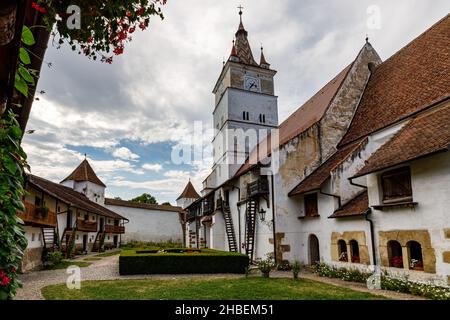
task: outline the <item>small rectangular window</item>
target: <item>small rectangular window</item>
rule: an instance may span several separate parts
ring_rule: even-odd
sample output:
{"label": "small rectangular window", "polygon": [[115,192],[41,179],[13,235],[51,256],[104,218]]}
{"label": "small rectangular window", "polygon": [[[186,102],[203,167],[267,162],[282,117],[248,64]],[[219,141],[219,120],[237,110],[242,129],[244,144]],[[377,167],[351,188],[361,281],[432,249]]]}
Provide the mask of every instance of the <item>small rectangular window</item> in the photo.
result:
{"label": "small rectangular window", "polygon": [[31,241],[33,241],[31,242],[35,241],[35,233],[32,233]]}
{"label": "small rectangular window", "polygon": [[37,206],[41,206],[42,200],[40,197],[36,196],[35,197],[35,205]]}
{"label": "small rectangular window", "polygon": [[388,203],[392,202],[409,201],[413,200],[412,199],[411,175],[409,166],[397,169],[386,172],[381,175],[381,180],[383,196],[383,202]]}
{"label": "small rectangular window", "polygon": [[314,194],[308,194],[304,196],[305,216],[311,217],[314,216],[318,216],[318,202],[317,193],[312,193]]}

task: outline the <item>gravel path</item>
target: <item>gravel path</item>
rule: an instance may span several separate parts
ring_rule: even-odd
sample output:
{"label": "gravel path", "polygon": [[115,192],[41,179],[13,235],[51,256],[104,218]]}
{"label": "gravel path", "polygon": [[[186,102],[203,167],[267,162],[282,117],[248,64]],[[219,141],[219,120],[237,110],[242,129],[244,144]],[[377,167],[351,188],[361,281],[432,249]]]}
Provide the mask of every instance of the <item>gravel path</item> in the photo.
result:
{"label": "gravel path", "polygon": [[[105,257],[97,261],[88,261],[93,264],[87,267],[80,268],[82,281],[89,280],[105,280],[128,279],[161,279],[198,278],[236,278],[243,277],[243,275],[217,274],[213,275],[190,275],[147,275],[125,276],[120,276],[118,264],[119,255]],[[56,284],[65,283],[68,276],[65,269],[55,270],[37,271],[26,273],[19,276],[23,284],[23,288],[19,289],[15,298],[17,300],[42,300],[44,299],[41,293],[41,289],[46,286]],[[299,277],[351,289],[357,291],[366,292],[386,297],[391,299],[406,300],[423,300],[423,298],[406,294],[398,293],[392,291],[380,290],[374,291],[369,289],[362,284],[348,282],[338,279],[323,278],[311,273],[303,272]],[[291,277],[291,272],[276,272],[271,273],[271,277]],[[81,261],[90,256],[85,256],[76,260]]]}

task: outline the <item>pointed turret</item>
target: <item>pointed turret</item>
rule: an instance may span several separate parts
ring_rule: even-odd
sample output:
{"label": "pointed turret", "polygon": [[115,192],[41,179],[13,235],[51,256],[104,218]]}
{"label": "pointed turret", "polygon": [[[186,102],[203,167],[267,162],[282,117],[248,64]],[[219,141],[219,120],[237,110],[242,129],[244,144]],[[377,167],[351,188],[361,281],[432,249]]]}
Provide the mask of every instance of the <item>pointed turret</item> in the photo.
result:
{"label": "pointed turret", "polygon": [[271,68],[270,67],[270,65],[266,60],[264,54],[263,48],[261,45],[261,50],[260,63],[260,67],[267,69]]}
{"label": "pointed turret", "polygon": [[86,158],[80,163],[80,164],[69,176],[62,180],[60,184],[68,187],[78,192],[83,194],[90,200],[99,204],[104,205],[104,197],[106,185],[100,180],[89,163]]}
{"label": "pointed turret", "polygon": [[185,208],[200,197],[200,196],[195,189],[190,180],[189,180],[187,184],[184,189],[180,195],[176,200],[177,201],[177,205],[183,208],[184,209]]}
{"label": "pointed turret", "polygon": [[239,62],[239,58],[237,52],[235,44],[235,42],[233,39],[232,45],[232,49],[230,55],[229,60],[235,62]]}

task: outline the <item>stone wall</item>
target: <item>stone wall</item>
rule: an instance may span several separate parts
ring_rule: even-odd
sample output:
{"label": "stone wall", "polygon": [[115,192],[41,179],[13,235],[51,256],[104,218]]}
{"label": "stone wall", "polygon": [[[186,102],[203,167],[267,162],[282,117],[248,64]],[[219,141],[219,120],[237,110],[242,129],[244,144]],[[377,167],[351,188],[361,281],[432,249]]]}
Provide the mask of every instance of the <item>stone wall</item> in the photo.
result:
{"label": "stone wall", "polygon": [[[338,240],[344,240],[347,246],[347,254],[351,253],[351,248],[350,241],[355,239],[358,243],[360,263],[368,265],[370,264],[370,260],[368,248],[366,241],[366,236],[364,231],[345,231],[347,232],[340,233],[336,232],[332,232],[331,237],[331,255],[332,261],[339,262],[339,255]],[[349,261],[351,261],[351,255],[348,256]]]}
{"label": "stone wall", "polygon": [[394,240],[399,242],[402,248],[402,252],[404,269],[409,269],[410,259],[409,260],[408,243],[410,241],[415,241],[421,244],[424,271],[428,273],[436,273],[436,260],[435,251],[431,244],[430,234],[429,234],[428,230],[394,230],[390,231],[379,231],[379,249],[382,266],[389,267],[389,258],[387,245],[389,241]]}
{"label": "stone wall", "polygon": [[22,260],[21,271],[24,272],[37,269],[43,264],[42,257],[43,249],[44,248],[41,247],[37,248],[31,248],[27,249],[24,251],[24,255]]}

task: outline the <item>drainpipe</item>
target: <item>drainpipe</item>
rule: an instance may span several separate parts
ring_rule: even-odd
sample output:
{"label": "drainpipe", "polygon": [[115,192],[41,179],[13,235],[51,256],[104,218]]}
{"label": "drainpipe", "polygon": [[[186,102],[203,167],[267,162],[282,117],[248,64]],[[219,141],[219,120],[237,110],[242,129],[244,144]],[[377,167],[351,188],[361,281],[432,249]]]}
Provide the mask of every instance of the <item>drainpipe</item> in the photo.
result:
{"label": "drainpipe", "polygon": [[332,194],[323,192],[320,188],[319,190],[319,193],[324,195],[332,197],[338,200],[338,207],[341,208],[341,197],[337,195]]}
{"label": "drainpipe", "polygon": [[[365,212],[365,219],[368,223],[369,221],[370,231],[371,243],[373,259],[373,263],[376,269],[377,265],[377,259],[375,247],[375,238],[374,225],[373,220],[370,219],[369,216],[371,213],[371,208],[367,208],[369,209]],[[353,182],[352,178],[348,178],[349,181],[351,185],[359,187],[368,190],[367,186],[361,185],[354,182]]]}
{"label": "drainpipe", "polygon": [[241,220],[240,203],[240,197],[241,191],[240,187],[237,187],[233,185],[232,188],[234,189],[238,189],[238,199],[237,203],[238,217],[238,229],[239,253],[241,253]]}
{"label": "drainpipe", "polygon": [[275,195],[274,184],[274,176],[275,175],[271,174],[271,186],[272,210],[272,215],[273,235],[274,255],[274,261],[276,265],[277,263],[277,249],[276,232],[276,228],[275,215],[276,217],[275,210],[276,206],[275,204],[275,200],[274,193]]}

